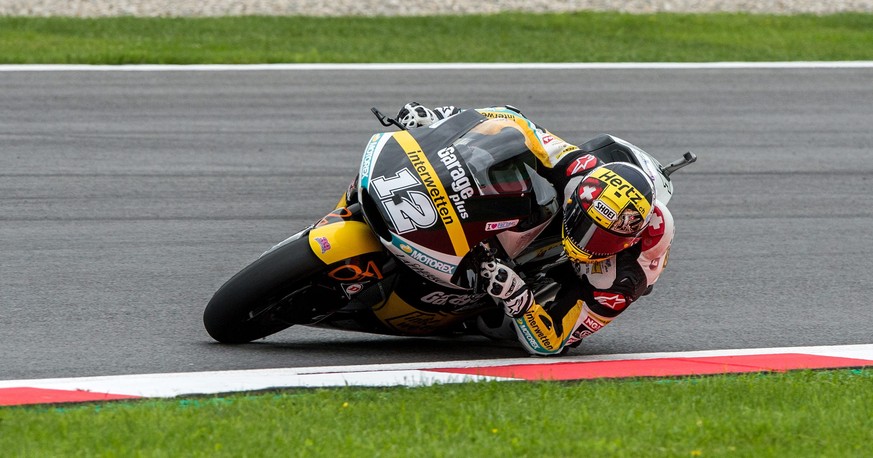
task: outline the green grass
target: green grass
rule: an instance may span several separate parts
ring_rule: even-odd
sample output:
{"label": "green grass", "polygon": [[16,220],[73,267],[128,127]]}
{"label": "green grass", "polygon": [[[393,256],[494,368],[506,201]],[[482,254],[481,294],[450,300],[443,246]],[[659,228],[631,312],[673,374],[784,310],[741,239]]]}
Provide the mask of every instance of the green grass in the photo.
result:
{"label": "green grass", "polygon": [[0,448],[5,456],[399,456],[525,456],[548,457],[589,456],[703,456],[852,457],[873,456],[873,373],[870,369],[657,380],[645,379],[559,383],[482,383],[414,388],[367,389],[363,388],[321,389],[176,400],[153,400],[72,406],[0,408]]}
{"label": "green grass", "polygon": [[584,13],[539,15],[517,13],[479,16],[395,18],[378,17],[368,18],[250,17],[226,18],[105,18],[97,19],[0,17],[0,63],[171,64],[222,63],[486,62],[587,62],[664,61],[689,62],[720,61],[863,60],[873,60],[873,14],[843,14],[827,16],[786,16],[731,14],[692,15],[682,14],[636,15],[588,12]]}
{"label": "green grass", "polygon": [[[0,456],[366,456],[537,456],[755,456],[873,456],[873,370],[856,370],[658,380],[591,381],[574,383],[484,383],[421,388],[301,390],[262,394],[47,407],[0,408]],[[81,19],[0,17],[0,63],[171,64],[313,62],[541,62],[873,60],[873,15],[788,16],[578,13],[567,15],[510,14],[439,18],[325,18],[257,17],[197,19]]]}

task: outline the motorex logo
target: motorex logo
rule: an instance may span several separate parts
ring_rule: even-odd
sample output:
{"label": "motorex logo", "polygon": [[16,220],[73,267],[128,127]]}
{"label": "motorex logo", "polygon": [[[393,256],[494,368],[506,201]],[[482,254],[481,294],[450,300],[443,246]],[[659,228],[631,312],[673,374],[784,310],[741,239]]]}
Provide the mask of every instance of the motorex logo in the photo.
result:
{"label": "motorex logo", "polygon": [[425,266],[442,273],[453,274],[456,268],[455,265],[442,261],[430,256],[427,254],[418,250],[412,246],[399,240],[396,237],[392,239],[392,244],[408,255],[412,259]]}

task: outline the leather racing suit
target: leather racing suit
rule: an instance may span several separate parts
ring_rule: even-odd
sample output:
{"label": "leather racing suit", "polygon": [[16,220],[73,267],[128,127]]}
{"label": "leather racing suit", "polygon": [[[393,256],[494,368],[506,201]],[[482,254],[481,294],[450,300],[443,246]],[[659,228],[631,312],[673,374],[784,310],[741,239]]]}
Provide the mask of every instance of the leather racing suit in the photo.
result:
{"label": "leather racing suit", "polygon": [[[587,263],[573,261],[559,264],[546,273],[560,286],[554,297],[543,303],[531,293],[520,309],[511,310],[509,300],[501,298],[509,316],[497,323],[479,319],[479,329],[483,334],[495,336],[506,335],[507,328],[513,330],[519,342],[530,353],[537,355],[554,355],[576,346],[585,338],[595,333],[611,322],[642,296],[649,293],[665,267],[674,233],[673,217],[665,205],[656,200],[650,222],[637,243],[604,260]],[[560,203],[575,189],[585,175],[599,165],[616,160],[596,150],[589,152],[562,139],[534,123],[512,106],[476,109],[487,118],[505,120],[504,127],[516,129],[523,134],[525,143],[542,167],[539,171],[554,187]],[[430,110],[415,104],[408,104],[398,116],[402,124],[406,119],[408,127],[417,127],[462,112],[454,107],[442,107]],[[560,237],[560,212],[545,229],[538,237]],[[405,110],[414,117],[403,116]],[[517,294],[512,299],[524,296]]]}

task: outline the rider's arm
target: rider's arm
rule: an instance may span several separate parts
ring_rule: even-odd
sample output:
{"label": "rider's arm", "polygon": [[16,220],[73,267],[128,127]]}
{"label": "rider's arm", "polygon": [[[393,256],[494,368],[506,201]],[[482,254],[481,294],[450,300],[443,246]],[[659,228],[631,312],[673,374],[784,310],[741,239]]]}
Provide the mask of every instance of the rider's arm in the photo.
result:
{"label": "rider's arm", "polygon": [[507,121],[525,136],[525,143],[528,148],[546,168],[552,168],[567,155],[580,149],[577,146],[569,143],[534,122],[522,114],[517,108],[509,106],[476,109],[478,112],[487,118]]}
{"label": "rider's arm", "polygon": [[518,338],[522,345],[532,354],[547,355],[559,353],[563,349],[573,330],[585,305],[583,301],[579,299],[578,280],[567,283],[559,278],[554,279],[562,285],[555,300],[548,303],[546,308],[539,304],[521,277],[509,267],[497,261],[482,264],[482,276],[489,280],[486,291],[503,305],[505,313],[510,317]]}
{"label": "rider's arm", "polygon": [[576,346],[582,339],[595,333],[611,322],[631,304],[649,291],[665,267],[674,231],[672,217],[666,207],[657,202],[653,218],[640,243],[604,261],[593,263],[564,264],[548,274],[562,286],[553,301],[541,305],[535,298],[531,298],[528,309],[517,314],[509,313],[519,341],[528,352],[537,355],[551,355],[558,354],[567,347]]}

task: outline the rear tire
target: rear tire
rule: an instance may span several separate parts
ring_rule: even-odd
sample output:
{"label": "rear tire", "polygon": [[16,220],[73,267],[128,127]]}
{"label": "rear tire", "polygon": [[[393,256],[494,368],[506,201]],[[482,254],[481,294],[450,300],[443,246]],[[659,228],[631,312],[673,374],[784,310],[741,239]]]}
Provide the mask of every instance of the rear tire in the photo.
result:
{"label": "rear tire", "polygon": [[273,334],[302,321],[295,320],[295,312],[305,315],[306,311],[293,310],[308,306],[311,298],[307,291],[317,287],[311,285],[316,276],[325,270],[326,265],[312,253],[308,238],[304,235],[262,256],[227,281],[214,295],[206,307],[203,317],[204,325],[210,336],[219,342],[233,344],[249,342]]}

